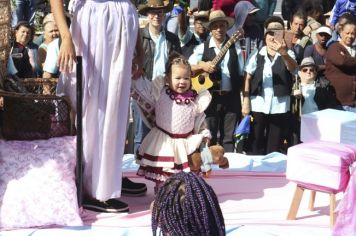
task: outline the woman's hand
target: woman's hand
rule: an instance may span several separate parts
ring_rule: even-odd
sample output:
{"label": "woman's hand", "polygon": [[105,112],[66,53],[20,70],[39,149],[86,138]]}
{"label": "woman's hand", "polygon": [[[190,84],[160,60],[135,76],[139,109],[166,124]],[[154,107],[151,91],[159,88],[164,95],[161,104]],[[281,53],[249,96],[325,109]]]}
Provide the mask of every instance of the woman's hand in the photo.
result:
{"label": "woman's hand", "polygon": [[75,61],[76,63],[76,55],[73,42],[72,43],[72,38],[69,36],[65,37],[63,37],[61,45],[59,54],[58,61],[59,70],[65,73],[74,71],[73,70],[73,65]]}
{"label": "woman's hand", "polygon": [[243,99],[242,110],[242,112],[241,110],[243,116],[249,115],[250,113],[250,101],[249,97],[244,97]]}
{"label": "woman's hand", "polygon": [[293,96],[295,96],[297,98],[301,98],[302,97],[302,93],[301,90],[298,89],[293,91]]}
{"label": "woman's hand", "polygon": [[283,55],[287,55],[287,47],[284,39],[283,38],[282,42],[276,41],[278,40],[273,40],[273,47],[275,48],[272,48],[280,54]]}

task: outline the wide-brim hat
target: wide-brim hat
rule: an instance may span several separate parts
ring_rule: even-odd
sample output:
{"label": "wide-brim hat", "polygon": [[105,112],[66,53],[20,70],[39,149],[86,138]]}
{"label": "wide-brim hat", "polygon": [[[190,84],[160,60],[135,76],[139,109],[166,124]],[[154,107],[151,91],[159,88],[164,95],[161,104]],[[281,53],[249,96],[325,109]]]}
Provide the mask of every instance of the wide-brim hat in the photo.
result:
{"label": "wide-brim hat", "polygon": [[173,9],[173,4],[171,1],[165,0],[167,1],[159,0],[148,0],[146,4],[141,4],[138,6],[138,10],[139,14],[146,16],[147,16],[147,12],[150,10],[158,10],[162,9],[165,14]]}
{"label": "wide-brim hat", "polygon": [[299,70],[303,68],[308,66],[311,67],[309,66],[317,67],[313,58],[311,57],[307,57],[303,59],[300,64],[299,69]]}
{"label": "wide-brim hat", "polygon": [[204,24],[205,27],[208,28],[209,28],[212,23],[219,21],[226,21],[228,24],[228,29],[232,27],[234,24],[234,19],[230,17],[227,17],[223,11],[221,10],[213,10],[215,11],[211,11],[209,15],[209,21]]}

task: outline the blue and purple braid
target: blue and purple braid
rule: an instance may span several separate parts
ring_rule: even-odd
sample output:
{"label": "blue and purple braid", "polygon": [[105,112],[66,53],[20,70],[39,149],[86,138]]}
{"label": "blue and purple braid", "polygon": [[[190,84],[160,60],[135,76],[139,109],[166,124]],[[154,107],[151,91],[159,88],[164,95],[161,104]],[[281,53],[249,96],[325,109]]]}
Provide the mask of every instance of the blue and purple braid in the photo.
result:
{"label": "blue and purple braid", "polygon": [[211,186],[206,183],[204,179],[192,172],[180,172],[171,176],[160,188],[155,198],[155,199],[152,211],[152,227],[153,235],[156,235],[158,226],[160,229],[164,236],[168,234],[172,236],[215,236],[226,235],[224,219],[219,205],[217,197]]}

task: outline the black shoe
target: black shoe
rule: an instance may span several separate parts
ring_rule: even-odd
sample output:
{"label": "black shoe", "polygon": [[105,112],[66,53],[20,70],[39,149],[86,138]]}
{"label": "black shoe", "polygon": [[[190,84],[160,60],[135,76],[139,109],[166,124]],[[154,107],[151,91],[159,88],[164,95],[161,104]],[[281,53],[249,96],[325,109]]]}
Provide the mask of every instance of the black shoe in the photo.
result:
{"label": "black shoe", "polygon": [[137,183],[133,182],[129,179],[127,177],[123,177],[122,180],[122,190],[121,194],[124,196],[141,196],[145,195],[147,191],[147,187],[146,184],[142,183]]}
{"label": "black shoe", "polygon": [[98,212],[117,213],[128,212],[129,210],[129,208],[127,204],[116,199],[110,199],[106,201],[100,201],[96,199],[85,199],[83,202],[83,208],[89,210],[95,211]]}

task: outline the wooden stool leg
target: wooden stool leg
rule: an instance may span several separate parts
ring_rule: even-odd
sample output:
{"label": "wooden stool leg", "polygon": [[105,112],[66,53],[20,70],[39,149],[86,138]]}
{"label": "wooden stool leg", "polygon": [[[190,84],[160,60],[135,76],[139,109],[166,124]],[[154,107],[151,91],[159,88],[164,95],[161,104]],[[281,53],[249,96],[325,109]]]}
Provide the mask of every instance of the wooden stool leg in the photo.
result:
{"label": "wooden stool leg", "polygon": [[334,193],[330,193],[330,207],[329,211],[330,217],[330,225],[331,227],[334,226],[336,218],[335,207],[336,209],[336,195]]}
{"label": "wooden stool leg", "polygon": [[312,211],[314,210],[314,206],[315,200],[316,192],[315,190],[311,190],[309,202],[309,210]]}
{"label": "wooden stool leg", "polygon": [[304,188],[297,186],[292,202],[288,213],[287,220],[295,220],[302,198],[304,192]]}

